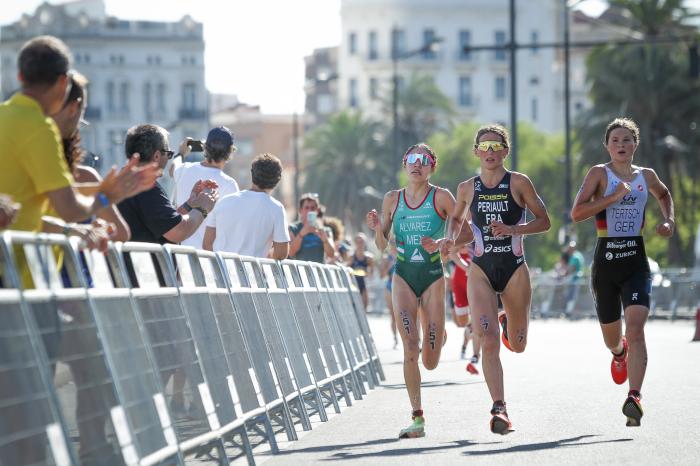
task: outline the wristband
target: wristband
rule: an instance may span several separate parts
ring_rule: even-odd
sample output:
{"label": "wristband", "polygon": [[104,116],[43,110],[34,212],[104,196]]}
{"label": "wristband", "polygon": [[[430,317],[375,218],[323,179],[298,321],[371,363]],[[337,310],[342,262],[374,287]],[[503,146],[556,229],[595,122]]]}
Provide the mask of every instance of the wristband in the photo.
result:
{"label": "wristband", "polygon": [[65,236],[68,236],[72,231],[72,227],[69,223],[65,223],[62,230],[62,234]]}
{"label": "wristband", "polygon": [[101,207],[108,207],[111,203],[109,199],[106,195],[105,193],[99,192],[95,197]]}
{"label": "wristband", "polygon": [[186,200],[182,205],[182,206],[188,214],[193,208]]}

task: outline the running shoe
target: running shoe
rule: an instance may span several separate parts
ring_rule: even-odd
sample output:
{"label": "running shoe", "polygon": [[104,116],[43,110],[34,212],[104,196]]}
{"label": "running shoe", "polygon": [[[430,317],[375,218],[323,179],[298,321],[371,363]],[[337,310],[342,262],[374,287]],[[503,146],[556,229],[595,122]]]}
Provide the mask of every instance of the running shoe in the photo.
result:
{"label": "running shoe", "polygon": [[469,362],[466,366],[466,371],[470,373],[470,374],[477,375],[479,374],[479,372],[475,365],[471,362]]}
{"label": "running shoe", "polygon": [[625,383],[628,377],[627,366],[628,348],[628,344],[626,339],[623,335],[622,339],[623,349],[623,354],[619,356],[614,355],[611,363],[611,372],[612,378],[615,383],[619,385]]}
{"label": "running shoe", "polygon": [[399,439],[414,438],[419,438],[425,436],[424,426],[425,428],[425,420],[423,416],[421,410],[421,415],[412,415],[412,424],[408,427],[401,430],[399,434]]}
{"label": "running shoe", "polygon": [[643,411],[640,403],[641,393],[634,391],[630,391],[626,400],[623,405],[622,410],[623,413],[627,418],[626,426],[631,427],[636,427],[641,425],[641,419],[643,415]]}
{"label": "running shoe", "polygon": [[492,433],[503,435],[513,432],[511,420],[509,420],[506,408],[506,403],[502,401],[495,401],[490,412],[492,416],[490,423],[490,429]]}
{"label": "running shoe", "polygon": [[504,345],[508,350],[513,351],[511,347],[508,339],[507,330],[507,317],[505,311],[501,311],[498,315],[498,320],[500,325],[502,329],[502,341]]}

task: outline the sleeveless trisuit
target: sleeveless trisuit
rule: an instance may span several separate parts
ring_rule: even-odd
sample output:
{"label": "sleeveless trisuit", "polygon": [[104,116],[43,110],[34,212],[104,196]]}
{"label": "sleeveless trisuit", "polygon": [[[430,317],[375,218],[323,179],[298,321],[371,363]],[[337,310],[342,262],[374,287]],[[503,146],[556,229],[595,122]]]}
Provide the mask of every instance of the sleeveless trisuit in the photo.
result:
{"label": "sleeveless trisuit", "polygon": [[428,236],[438,240],[444,236],[445,220],[436,209],[436,199],[437,187],[431,186],[423,201],[415,207],[408,205],[405,198],[405,188],[400,191],[392,220],[393,230],[396,240],[397,252],[395,273],[405,280],[416,296],[420,297],[427,288],[434,282],[443,277],[443,270],[439,250],[430,255],[420,244],[422,236]]}
{"label": "sleeveless trisuit", "polygon": [[498,221],[508,225],[517,225],[525,220],[525,209],[516,203],[510,188],[511,180],[511,172],[506,172],[501,181],[493,188],[488,188],[478,176],[474,182],[474,194],[470,208],[472,223],[471,227],[474,234],[474,255],[471,263],[478,265],[486,275],[494,291],[498,293],[503,292],[514,272],[525,262],[522,235],[505,236],[499,237],[493,236],[489,224],[493,221]]}
{"label": "sleeveless trisuit", "polygon": [[[631,192],[617,202],[596,215],[596,225],[598,236],[592,268],[591,286],[599,321],[605,324],[617,321],[621,316],[621,306],[640,305],[649,308],[651,289],[651,275],[641,232],[644,224],[645,210],[648,194],[647,185],[641,169],[635,168],[635,178],[630,182]],[[604,195],[607,196],[614,192],[618,184],[622,182],[606,165],[607,187]]]}

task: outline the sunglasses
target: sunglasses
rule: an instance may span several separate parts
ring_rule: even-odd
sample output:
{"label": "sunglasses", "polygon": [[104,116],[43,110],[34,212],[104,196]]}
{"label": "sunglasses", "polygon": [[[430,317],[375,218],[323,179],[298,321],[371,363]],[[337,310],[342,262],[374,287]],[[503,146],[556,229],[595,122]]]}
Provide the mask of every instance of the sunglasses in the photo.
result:
{"label": "sunglasses", "polygon": [[175,153],[174,151],[170,150],[166,150],[162,149],[161,152],[166,155],[167,159],[172,159]]}
{"label": "sunglasses", "polygon": [[475,145],[478,150],[486,152],[486,151],[490,150],[493,152],[502,150],[506,148],[506,144],[500,141],[483,141]]}
{"label": "sunglasses", "polygon": [[409,153],[404,159],[404,163],[411,165],[417,162],[415,161],[420,161],[422,166],[434,165],[434,160],[431,156],[427,154],[417,153]]}

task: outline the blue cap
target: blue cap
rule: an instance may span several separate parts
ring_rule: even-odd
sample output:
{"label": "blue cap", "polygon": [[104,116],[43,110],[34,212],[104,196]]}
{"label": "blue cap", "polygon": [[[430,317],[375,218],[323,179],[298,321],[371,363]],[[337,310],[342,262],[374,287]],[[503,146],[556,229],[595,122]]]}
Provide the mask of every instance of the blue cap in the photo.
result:
{"label": "blue cap", "polygon": [[206,140],[206,145],[215,147],[226,148],[230,147],[234,142],[234,136],[232,132],[227,128],[223,126],[216,127],[210,130]]}

